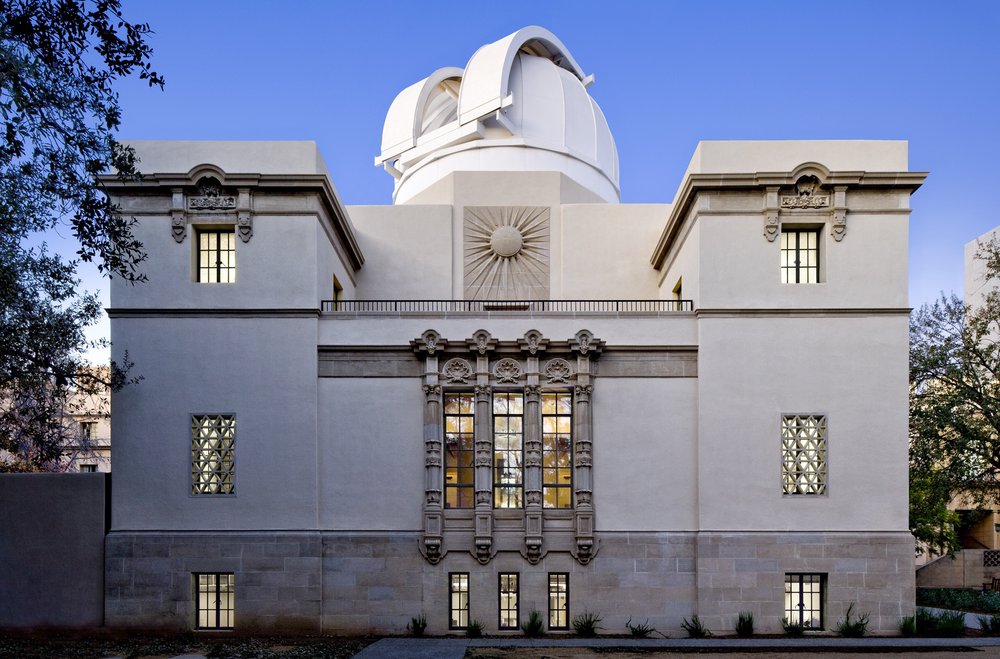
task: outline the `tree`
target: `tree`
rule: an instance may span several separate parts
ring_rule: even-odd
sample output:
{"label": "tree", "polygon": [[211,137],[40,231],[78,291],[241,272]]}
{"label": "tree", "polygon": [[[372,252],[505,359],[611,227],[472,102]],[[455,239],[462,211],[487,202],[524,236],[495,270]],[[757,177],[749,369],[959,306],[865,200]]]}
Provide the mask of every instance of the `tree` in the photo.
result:
{"label": "tree", "polygon": [[[910,319],[910,525],[915,535],[940,553],[950,553],[959,547],[954,528],[958,518],[948,507],[949,502],[960,496],[968,506],[992,508],[1000,498],[1000,329],[1000,295],[995,286],[973,307],[954,296],[943,296],[936,303],[922,306]],[[980,247],[976,257],[985,262],[987,284],[1000,280],[1000,244],[995,240]]]}
{"label": "tree", "polygon": [[145,256],[132,231],[135,218],[125,218],[102,192],[99,174],[115,171],[124,181],[139,177],[134,150],[114,140],[123,114],[113,85],[131,74],[162,88],[163,78],[150,68],[149,25],[130,23],[123,18],[119,0],[0,0],[0,218],[0,449],[13,456],[7,469],[32,470],[50,468],[58,457],[67,397],[106,384],[118,387],[125,382],[124,365],[113,365],[109,382],[104,383],[97,370],[84,368],[82,352],[88,346],[83,329],[100,318],[101,308],[95,296],[79,290],[76,261],[51,253],[38,236],[57,227],[68,227],[79,243],[77,259],[95,263],[101,272],[131,282],[143,280],[137,266]]}

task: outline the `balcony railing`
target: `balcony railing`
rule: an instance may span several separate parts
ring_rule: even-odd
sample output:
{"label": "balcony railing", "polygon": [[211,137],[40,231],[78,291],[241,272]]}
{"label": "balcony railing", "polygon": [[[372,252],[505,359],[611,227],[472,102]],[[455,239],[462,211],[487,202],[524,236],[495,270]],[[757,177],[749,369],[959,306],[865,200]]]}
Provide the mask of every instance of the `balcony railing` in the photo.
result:
{"label": "balcony railing", "polygon": [[686,311],[693,311],[693,302],[689,300],[655,300],[325,300],[321,302],[321,312],[332,312],[385,314],[406,313],[489,313],[518,312],[541,313],[626,313],[649,314]]}

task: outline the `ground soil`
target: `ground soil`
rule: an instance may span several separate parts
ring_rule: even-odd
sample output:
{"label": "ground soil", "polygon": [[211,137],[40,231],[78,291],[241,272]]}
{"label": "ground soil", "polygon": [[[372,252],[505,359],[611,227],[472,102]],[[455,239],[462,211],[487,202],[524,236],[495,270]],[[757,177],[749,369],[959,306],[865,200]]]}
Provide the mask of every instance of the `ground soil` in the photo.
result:
{"label": "ground soil", "polygon": [[[802,659],[807,656],[818,656],[823,659],[857,658],[859,654],[874,654],[861,650],[852,653],[839,651],[819,652],[813,649],[804,649],[799,652],[745,651],[721,652],[709,651],[703,652],[686,649],[673,651],[655,650],[646,651],[601,649],[561,648],[475,648],[467,651],[464,659],[674,659],[685,656],[693,656],[699,659],[773,659]],[[902,657],[916,657],[920,659],[956,659],[958,653],[974,658],[1000,657],[1000,647],[977,648],[969,646],[945,650],[923,650],[911,648],[902,649],[897,653],[887,653],[880,647],[878,656]]]}

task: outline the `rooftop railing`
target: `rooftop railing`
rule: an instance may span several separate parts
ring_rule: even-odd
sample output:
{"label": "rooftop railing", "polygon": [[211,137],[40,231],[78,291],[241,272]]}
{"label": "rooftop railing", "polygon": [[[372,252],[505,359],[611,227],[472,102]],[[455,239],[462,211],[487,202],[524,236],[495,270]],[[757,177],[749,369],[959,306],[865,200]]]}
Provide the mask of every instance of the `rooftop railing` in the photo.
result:
{"label": "rooftop railing", "polygon": [[693,311],[693,302],[689,300],[655,300],[325,300],[321,302],[321,312],[331,312],[387,314],[400,313],[493,313],[497,312],[562,313],[655,313]]}

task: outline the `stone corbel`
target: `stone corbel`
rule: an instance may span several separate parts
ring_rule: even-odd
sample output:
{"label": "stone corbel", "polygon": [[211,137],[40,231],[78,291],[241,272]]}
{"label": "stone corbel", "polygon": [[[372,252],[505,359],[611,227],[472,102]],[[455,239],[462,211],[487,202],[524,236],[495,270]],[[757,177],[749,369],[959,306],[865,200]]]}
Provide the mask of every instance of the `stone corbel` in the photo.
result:
{"label": "stone corbel", "polygon": [[243,242],[248,243],[253,234],[253,213],[251,205],[251,197],[249,188],[239,188],[237,202],[237,232]]}
{"label": "stone corbel", "polygon": [[847,224],[847,210],[846,194],[847,186],[834,186],[834,199],[832,215],[833,219],[830,231],[832,237],[838,242],[842,241],[846,234]]}
{"label": "stone corbel", "polygon": [[183,242],[187,232],[187,222],[185,210],[184,190],[180,188],[176,188],[171,190],[171,207],[170,211],[171,219],[171,233],[174,240],[178,243]]}
{"label": "stone corbel", "polygon": [[779,191],[779,187],[767,187],[765,197],[764,221],[763,234],[766,239],[770,242],[774,242],[780,232],[780,221],[779,216],[780,212]]}

